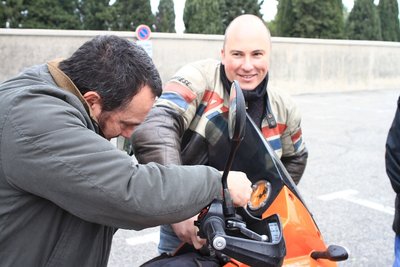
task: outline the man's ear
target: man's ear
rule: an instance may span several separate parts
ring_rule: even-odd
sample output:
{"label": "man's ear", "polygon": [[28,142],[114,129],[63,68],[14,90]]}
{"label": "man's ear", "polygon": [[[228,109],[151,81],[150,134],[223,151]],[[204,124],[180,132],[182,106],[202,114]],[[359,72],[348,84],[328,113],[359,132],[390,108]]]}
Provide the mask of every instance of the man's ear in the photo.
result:
{"label": "man's ear", "polygon": [[86,101],[94,117],[98,118],[100,114],[102,111],[102,103],[100,95],[97,92],[93,91],[87,91],[83,96],[83,97]]}
{"label": "man's ear", "polygon": [[222,48],[220,52],[221,61],[223,65],[225,65],[224,60],[225,62],[225,50]]}

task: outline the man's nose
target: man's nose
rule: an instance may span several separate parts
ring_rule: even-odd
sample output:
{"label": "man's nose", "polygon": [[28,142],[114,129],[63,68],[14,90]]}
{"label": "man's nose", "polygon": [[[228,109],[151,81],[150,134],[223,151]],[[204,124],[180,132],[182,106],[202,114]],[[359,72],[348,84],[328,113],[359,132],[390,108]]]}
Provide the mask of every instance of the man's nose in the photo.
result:
{"label": "man's nose", "polygon": [[253,66],[253,65],[252,61],[250,57],[245,57],[242,65],[242,68],[247,71],[252,70]]}
{"label": "man's nose", "polygon": [[126,129],[125,129],[121,132],[121,136],[122,136],[129,139],[133,133],[133,132],[135,128],[136,127],[130,127]]}

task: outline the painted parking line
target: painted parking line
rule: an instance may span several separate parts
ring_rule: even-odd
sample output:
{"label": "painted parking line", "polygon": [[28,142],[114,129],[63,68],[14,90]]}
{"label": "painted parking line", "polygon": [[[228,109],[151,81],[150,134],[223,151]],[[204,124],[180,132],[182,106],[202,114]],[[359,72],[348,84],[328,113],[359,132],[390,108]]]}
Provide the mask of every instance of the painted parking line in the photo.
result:
{"label": "painted parking line", "polygon": [[345,190],[332,193],[319,196],[317,198],[324,201],[330,201],[336,199],[340,199],[354,203],[368,208],[392,215],[394,215],[394,208],[373,202],[371,201],[356,197],[355,195],[357,195],[358,191],[350,189],[349,190]]}
{"label": "painted parking line", "polygon": [[126,239],[126,243],[129,245],[133,246],[141,244],[149,243],[153,243],[158,244],[159,242],[159,232],[153,232],[155,233],[151,233],[139,236],[128,238]]}

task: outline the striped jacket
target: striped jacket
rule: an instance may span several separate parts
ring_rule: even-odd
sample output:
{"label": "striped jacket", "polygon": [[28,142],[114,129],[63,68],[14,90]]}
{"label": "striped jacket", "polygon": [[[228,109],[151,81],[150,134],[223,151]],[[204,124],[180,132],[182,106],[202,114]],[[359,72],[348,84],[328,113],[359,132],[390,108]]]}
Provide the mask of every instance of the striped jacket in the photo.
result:
{"label": "striped jacket", "polygon": [[[220,77],[220,62],[213,60],[203,60],[185,66],[178,71],[165,86],[162,94],[145,120],[134,132],[132,136],[132,142],[135,155],[140,163],[155,162],[163,164],[179,164],[188,165],[199,164],[210,165],[222,171],[226,160],[226,156],[229,152],[226,141],[229,95],[224,89]],[[268,97],[272,113],[277,123],[275,128],[270,128],[265,117],[262,122],[262,132],[277,154],[281,159],[285,167],[296,183],[298,183],[305,169],[308,153],[303,140],[300,124],[301,118],[299,111],[289,96],[279,91],[268,89]],[[159,252],[173,251],[179,246],[180,240],[174,233],[170,225],[162,225],[161,230]]]}
{"label": "striped jacket", "polygon": [[[216,135],[214,134],[207,136],[206,131],[211,120],[215,123],[211,123],[218,129],[217,118],[228,111],[229,96],[223,86],[220,77],[220,62],[215,60],[204,60],[190,64],[179,70],[173,78],[167,83],[161,96],[156,103],[156,106],[166,106],[171,108],[177,112],[183,119],[183,131],[189,129],[207,139]],[[269,143],[273,148],[279,157],[288,157],[293,156],[305,149],[305,144],[302,137],[302,133],[300,125],[301,119],[300,112],[291,97],[280,91],[268,88],[268,98],[270,102],[271,110],[277,123],[276,127],[272,128],[268,126],[267,118],[264,116],[261,129],[263,134]]]}

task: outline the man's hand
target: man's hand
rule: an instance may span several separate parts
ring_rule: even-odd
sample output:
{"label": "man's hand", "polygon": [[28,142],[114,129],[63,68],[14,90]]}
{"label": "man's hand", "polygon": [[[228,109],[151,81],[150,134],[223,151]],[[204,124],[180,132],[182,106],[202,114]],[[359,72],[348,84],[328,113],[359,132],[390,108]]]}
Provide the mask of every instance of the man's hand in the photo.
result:
{"label": "man's hand", "polygon": [[248,179],[245,173],[236,171],[230,171],[228,177],[227,182],[228,180],[228,186],[231,197],[233,201],[236,206],[242,207],[246,206],[250,198],[252,192],[251,183]]}
{"label": "man's hand", "polygon": [[197,235],[198,228],[194,225],[194,221],[197,220],[198,215],[195,216],[184,221],[178,223],[172,224],[172,227],[175,233],[181,241],[185,242],[192,245],[197,249],[200,249],[206,242],[206,240],[199,237]]}

